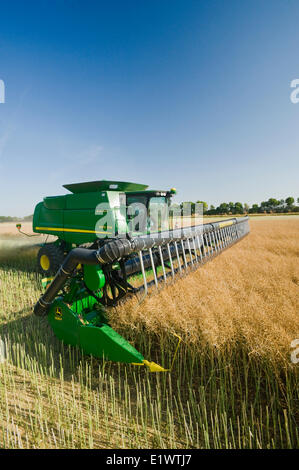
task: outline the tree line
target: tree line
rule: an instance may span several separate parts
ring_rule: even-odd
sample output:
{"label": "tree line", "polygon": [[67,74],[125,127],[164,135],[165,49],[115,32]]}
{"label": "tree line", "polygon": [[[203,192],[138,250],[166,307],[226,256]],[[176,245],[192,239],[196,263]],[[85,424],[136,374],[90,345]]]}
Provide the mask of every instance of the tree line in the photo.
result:
{"label": "tree line", "polygon": [[17,222],[28,221],[32,221],[33,217],[33,215],[29,215],[22,218],[18,217],[10,216],[0,216],[0,223],[5,222]]}
{"label": "tree line", "polygon": [[[253,204],[251,207],[248,203],[234,202],[223,202],[218,206],[210,205],[210,207],[206,201],[196,201],[197,204],[203,204],[203,214],[206,215],[245,214],[266,213],[278,213],[299,212],[299,196],[296,201],[297,205],[295,203],[295,199],[291,196],[284,199],[269,198],[267,201],[263,201],[259,204]],[[196,204],[190,201],[181,203],[180,206],[182,212],[187,205],[191,206],[191,213],[194,214],[196,210]]]}
{"label": "tree line", "polygon": [[[250,207],[248,203],[232,202],[227,203],[223,202],[218,206],[210,205],[210,207],[206,201],[201,201],[199,200],[195,203],[191,201],[185,201],[179,204],[172,204],[172,208],[181,209],[183,214],[184,208],[188,208],[186,212],[190,211],[191,207],[191,214],[194,214],[196,210],[196,204],[203,204],[203,215],[224,215],[228,214],[237,215],[241,214],[272,213],[278,213],[299,212],[299,196],[296,200],[296,204],[294,198],[290,196],[285,199],[281,199],[269,198],[267,201],[263,201],[259,204],[254,204]],[[11,222],[32,221],[34,215],[30,215],[22,218],[7,216],[0,216],[0,222]]]}

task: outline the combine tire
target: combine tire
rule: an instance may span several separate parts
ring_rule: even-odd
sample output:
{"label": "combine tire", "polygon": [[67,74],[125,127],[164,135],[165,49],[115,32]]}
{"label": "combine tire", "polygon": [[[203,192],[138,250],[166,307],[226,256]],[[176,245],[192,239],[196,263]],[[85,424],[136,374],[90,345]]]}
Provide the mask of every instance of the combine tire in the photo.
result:
{"label": "combine tire", "polygon": [[64,253],[61,247],[54,244],[47,244],[40,248],[38,255],[38,268],[39,272],[46,276],[50,276],[56,274],[56,273],[60,266],[63,262],[64,258]]}

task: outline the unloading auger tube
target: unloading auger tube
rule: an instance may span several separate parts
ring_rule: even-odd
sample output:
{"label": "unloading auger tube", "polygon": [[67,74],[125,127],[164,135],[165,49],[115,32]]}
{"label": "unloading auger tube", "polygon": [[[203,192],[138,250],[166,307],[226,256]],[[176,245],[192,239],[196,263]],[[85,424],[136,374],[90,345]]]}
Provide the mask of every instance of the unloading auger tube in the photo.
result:
{"label": "unloading auger tube", "polygon": [[[103,292],[105,284],[114,283],[116,278],[121,292],[120,298],[125,297],[128,292],[143,291],[143,298],[147,295],[149,285],[155,285],[157,289],[160,282],[167,282],[168,278],[174,278],[198,267],[216,256],[249,233],[248,217],[242,217],[185,228],[176,229],[166,232],[131,238],[119,238],[108,241],[98,249],[76,248],[69,253],[53,279],[34,307],[34,313],[39,316],[47,315],[55,334],[66,343],[80,346],[87,353],[117,361],[146,365],[153,371],[165,370],[156,364],[149,362],[109,326],[105,316],[98,312],[95,304],[105,304]],[[137,273],[142,275],[143,285],[135,290],[127,281],[127,276]],[[96,295],[88,284],[89,268],[96,273]],[[84,268],[84,283],[76,278],[79,265]],[[154,279],[148,282],[147,269],[152,271]],[[71,285],[65,293],[64,286],[70,279]],[[97,344],[98,340],[102,341],[101,347]],[[115,264],[119,266],[113,271]],[[158,268],[162,274],[158,276]]]}

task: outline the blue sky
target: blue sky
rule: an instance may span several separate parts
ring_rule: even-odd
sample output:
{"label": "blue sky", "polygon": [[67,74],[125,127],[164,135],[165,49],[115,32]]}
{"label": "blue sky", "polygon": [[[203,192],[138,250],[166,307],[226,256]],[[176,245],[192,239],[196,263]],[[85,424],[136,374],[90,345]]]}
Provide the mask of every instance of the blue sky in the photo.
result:
{"label": "blue sky", "polygon": [[270,197],[285,198],[290,195],[299,198],[299,104],[292,104],[290,82],[299,76],[299,4],[297,0],[189,1],[166,0],[80,1],[13,1],[0,3],[0,78],[5,82],[6,102],[0,105],[0,215],[25,215],[33,212],[34,205],[46,195],[64,194],[62,184],[101,179],[113,179],[146,183],[157,189],[178,188],[177,200],[203,200],[215,205],[223,201],[259,202]]}

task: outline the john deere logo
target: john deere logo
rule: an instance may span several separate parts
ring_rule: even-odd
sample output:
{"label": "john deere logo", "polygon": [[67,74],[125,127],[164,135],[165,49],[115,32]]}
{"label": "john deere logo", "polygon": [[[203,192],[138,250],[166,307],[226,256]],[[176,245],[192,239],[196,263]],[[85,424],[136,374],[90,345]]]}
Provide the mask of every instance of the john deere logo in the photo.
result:
{"label": "john deere logo", "polygon": [[60,307],[56,307],[55,316],[55,320],[62,320],[62,311]]}

